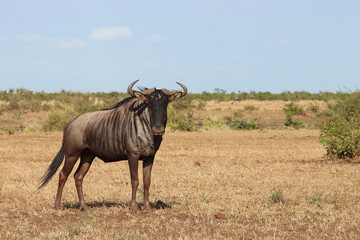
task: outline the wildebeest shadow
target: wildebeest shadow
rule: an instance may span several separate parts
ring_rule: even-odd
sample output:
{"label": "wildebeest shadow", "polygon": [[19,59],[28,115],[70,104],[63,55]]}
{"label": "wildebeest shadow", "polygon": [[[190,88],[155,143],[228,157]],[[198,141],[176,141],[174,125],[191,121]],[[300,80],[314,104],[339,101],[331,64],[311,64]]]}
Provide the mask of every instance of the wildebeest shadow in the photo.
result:
{"label": "wildebeest shadow", "polygon": [[[88,207],[91,208],[105,208],[103,207],[110,208],[115,207],[126,208],[128,204],[124,203],[120,203],[108,201],[93,201],[95,202],[91,202],[87,203]],[[78,209],[79,207],[79,203],[71,202],[64,202],[63,204],[63,208],[66,209]]]}
{"label": "wildebeest shadow", "polygon": [[[91,202],[87,203],[87,204],[90,209],[101,208],[109,208],[116,207],[125,209],[129,209],[130,207],[130,203],[128,202],[126,203],[122,202],[102,201],[93,201],[95,202]],[[168,209],[172,208],[171,204],[167,204],[164,202],[160,200],[159,200],[155,203],[150,202],[151,207],[154,209]],[[79,203],[70,202],[66,202],[64,203],[63,204],[63,209],[78,209],[79,207]],[[143,204],[138,202],[137,207],[138,205],[139,210],[143,210]]]}

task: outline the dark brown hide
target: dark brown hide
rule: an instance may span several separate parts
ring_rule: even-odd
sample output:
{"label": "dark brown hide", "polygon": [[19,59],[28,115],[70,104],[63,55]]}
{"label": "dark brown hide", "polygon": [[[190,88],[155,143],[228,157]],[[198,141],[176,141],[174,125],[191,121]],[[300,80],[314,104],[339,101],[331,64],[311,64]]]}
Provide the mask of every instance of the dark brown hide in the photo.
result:
{"label": "dark brown hide", "polygon": [[154,139],[149,118],[149,109],[145,103],[135,98],[127,98],[114,109],[91,112],[81,115],[70,124],[65,130],[64,145],[66,149],[68,143],[73,146],[79,144],[81,148],[88,148],[93,153],[104,161],[107,162],[123,160],[127,160],[127,153],[130,152],[136,155],[141,159],[147,156],[154,155],[159,147],[161,142],[161,138]]}
{"label": "dark brown hide", "polygon": [[[139,184],[138,175],[138,160],[143,160],[144,202],[145,208],[150,208],[149,197],[149,188],[151,180],[151,171],[154,157],[161,144],[163,132],[158,131],[159,128],[164,129],[166,125],[166,111],[167,103],[185,95],[187,91],[186,87],[180,84],[184,88],[184,93],[178,92],[174,93],[165,89],[161,90],[149,89],[142,92],[132,91],[132,87],[137,81],[129,85],[128,92],[133,97],[127,98],[120,102],[113,108],[83,114],[74,119],[64,127],[63,145],[49,167],[43,178],[39,188],[43,187],[49,181],[61,164],[65,155],[65,162],[63,167],[59,174],[59,181],[57,194],[55,203],[55,207],[59,209],[61,205],[61,198],[64,185],[75,164],[79,157],[81,160],[79,166],[74,175],[80,205],[80,209],[84,210],[88,209],[83,197],[82,182],[84,177],[89,169],[94,158],[98,157],[105,162],[111,162],[124,160],[128,160],[131,178],[132,188],[132,197],[130,205],[132,208],[136,208],[136,192]],[[163,112],[164,114],[162,126],[154,126],[152,120],[157,113]],[[165,99],[160,104],[158,94],[164,95]]]}

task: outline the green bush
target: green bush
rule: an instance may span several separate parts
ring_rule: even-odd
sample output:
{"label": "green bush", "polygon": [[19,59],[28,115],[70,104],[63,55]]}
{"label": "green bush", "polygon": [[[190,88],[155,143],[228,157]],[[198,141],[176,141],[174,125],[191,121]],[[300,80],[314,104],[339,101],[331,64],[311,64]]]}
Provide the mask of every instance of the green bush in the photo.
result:
{"label": "green bush", "polygon": [[189,101],[189,99],[185,97],[186,98],[182,98],[177,101],[171,103],[171,107],[172,106],[174,110],[188,110],[188,111],[192,110],[194,106],[193,105],[191,101],[190,99]]}
{"label": "green bush", "polygon": [[297,118],[293,120],[293,116],[300,115],[304,115],[304,111],[302,107],[292,102],[289,104],[285,104],[283,111],[285,112],[286,118],[285,123],[284,121],[284,126],[289,127],[291,127],[295,129],[305,128],[306,126],[306,124]]}
{"label": "green bush", "polygon": [[287,115],[286,118],[285,123],[284,121],[284,126],[289,127],[293,127],[291,128],[298,129],[305,128],[306,126],[306,124],[299,119],[297,118],[293,119],[291,116]]}
{"label": "green bush", "polygon": [[360,155],[360,132],[359,128],[354,126],[360,126],[358,119],[356,124],[351,121],[347,121],[346,118],[339,116],[333,116],[322,123],[320,130],[320,141],[325,147],[329,155],[334,156],[340,158],[346,158],[344,157],[352,158]]}
{"label": "green bush", "polygon": [[15,98],[11,98],[9,101],[9,105],[8,103],[6,111],[7,110],[18,110],[22,107],[20,107],[20,102],[18,98],[17,97],[13,97]]}
{"label": "green bush", "polygon": [[288,104],[285,104],[284,108],[283,109],[283,110],[287,116],[293,116],[300,115],[304,115],[304,111],[302,107],[298,105],[293,102],[292,102]]}
{"label": "green bush", "polygon": [[42,122],[41,126],[41,130],[46,132],[49,131],[62,131],[65,124],[68,122],[78,114],[75,111],[70,109],[65,109],[67,110],[56,110],[50,113],[46,119]]}
{"label": "green bush", "polygon": [[33,132],[44,131],[43,129],[43,125],[40,123],[34,123],[27,125],[23,130],[23,132]]}
{"label": "green bush", "polygon": [[2,128],[2,131],[9,132],[10,131],[14,131],[14,129],[10,127],[6,124],[4,124]]}
{"label": "green bush", "polygon": [[181,115],[171,121],[169,124],[169,125],[172,130],[183,131],[191,131],[195,130],[195,126],[194,122],[190,119],[187,118],[183,115]]}
{"label": "green bush", "polygon": [[314,114],[319,112],[319,109],[320,107],[318,103],[312,104],[314,103],[310,103],[309,107],[308,108],[310,111],[314,113]]}
{"label": "green bush", "polygon": [[42,111],[48,111],[52,109],[52,106],[48,104],[44,103],[46,104],[41,105]]}
{"label": "green bush", "polygon": [[331,107],[332,112],[332,116],[328,118],[321,124],[319,140],[325,147],[329,155],[339,158],[352,158],[360,156],[360,91],[355,92],[346,96]]}
{"label": "green bush", "polygon": [[80,114],[93,111],[96,111],[102,108],[102,106],[100,105],[95,105],[90,102],[89,101],[88,99],[78,98],[80,99],[75,99],[77,100],[73,102],[73,106],[75,111]]}
{"label": "green bush", "polygon": [[245,107],[244,105],[244,110],[251,111],[257,110],[260,109],[252,105],[246,105]]}
{"label": "green bush", "polygon": [[278,190],[272,193],[269,197],[270,201],[272,201],[274,203],[285,203],[285,200],[282,192],[279,188]]}
{"label": "green bush", "polygon": [[186,117],[184,113],[176,109],[175,110],[174,104],[169,104],[167,112],[168,113],[167,118],[168,119],[167,123],[171,130],[184,131],[192,131],[196,129],[195,123],[193,118]]}
{"label": "green bush", "polygon": [[[241,111],[237,111],[233,113],[233,117],[235,118],[239,118],[243,117],[243,113]],[[230,119],[231,121],[231,116]]]}
{"label": "green bush", "polygon": [[259,125],[255,122],[242,120],[238,120],[232,119],[231,123],[230,123],[233,128],[245,130],[250,130],[259,129]]}
{"label": "green bush", "polygon": [[0,115],[4,114],[2,113],[6,111],[6,106],[2,105],[0,105]]}
{"label": "green bush", "polygon": [[347,95],[343,95],[342,99],[338,100],[335,104],[329,105],[330,110],[332,110],[334,115],[339,115],[344,117],[347,121],[351,121],[352,120],[360,117],[360,90],[357,91]]}
{"label": "green bush", "polygon": [[38,112],[43,109],[42,108],[41,101],[39,100],[33,99],[35,100],[30,100],[22,102],[21,104],[21,108],[25,110],[30,110],[32,112]]}

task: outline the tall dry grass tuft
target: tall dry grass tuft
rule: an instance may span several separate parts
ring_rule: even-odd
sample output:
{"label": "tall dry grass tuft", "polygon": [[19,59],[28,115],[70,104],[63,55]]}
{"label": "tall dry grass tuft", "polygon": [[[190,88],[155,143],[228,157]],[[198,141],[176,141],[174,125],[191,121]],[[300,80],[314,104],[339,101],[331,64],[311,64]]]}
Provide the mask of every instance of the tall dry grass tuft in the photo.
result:
{"label": "tall dry grass tuft", "polygon": [[204,124],[204,129],[207,130],[225,130],[230,129],[229,125],[228,124],[227,125],[225,120],[221,115],[214,113],[215,114],[211,114],[208,118],[205,119]]}

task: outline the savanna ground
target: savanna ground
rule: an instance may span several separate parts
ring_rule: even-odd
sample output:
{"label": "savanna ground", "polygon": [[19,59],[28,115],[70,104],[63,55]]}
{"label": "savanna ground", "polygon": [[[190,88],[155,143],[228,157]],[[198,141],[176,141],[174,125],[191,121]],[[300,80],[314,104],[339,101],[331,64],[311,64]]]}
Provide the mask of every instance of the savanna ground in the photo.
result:
{"label": "savanna ground", "polygon": [[[308,123],[308,129],[296,130],[282,128],[281,125],[285,118],[282,109],[284,102],[272,101],[244,101],[242,102],[212,103],[195,113],[199,119],[213,112],[222,115],[241,114],[244,119],[256,120],[262,126],[260,130],[246,131],[235,130],[184,132],[167,132],[155,160],[150,191],[150,201],[154,206],[160,200],[165,208],[135,212],[128,209],[131,192],[129,170],[126,162],[110,163],[106,164],[96,158],[84,181],[85,199],[92,209],[90,213],[77,210],[77,195],[73,178],[69,178],[63,193],[63,211],[53,210],[57,184],[57,173],[45,188],[37,190],[39,180],[61,146],[62,136],[61,132],[17,132],[13,135],[0,134],[0,239],[7,239],[360,239],[360,186],[359,163],[327,159],[324,147],[318,142],[319,130],[310,128],[320,120],[308,112],[300,118]],[[38,119],[37,113],[21,115],[23,119]],[[138,202],[142,203],[142,183],[138,191]],[[4,113],[1,119],[5,119],[15,113]],[[18,120],[10,117],[15,125]],[[246,109],[247,104],[255,107]],[[143,172],[140,164],[139,173]],[[309,102],[301,102],[305,106]]]}

